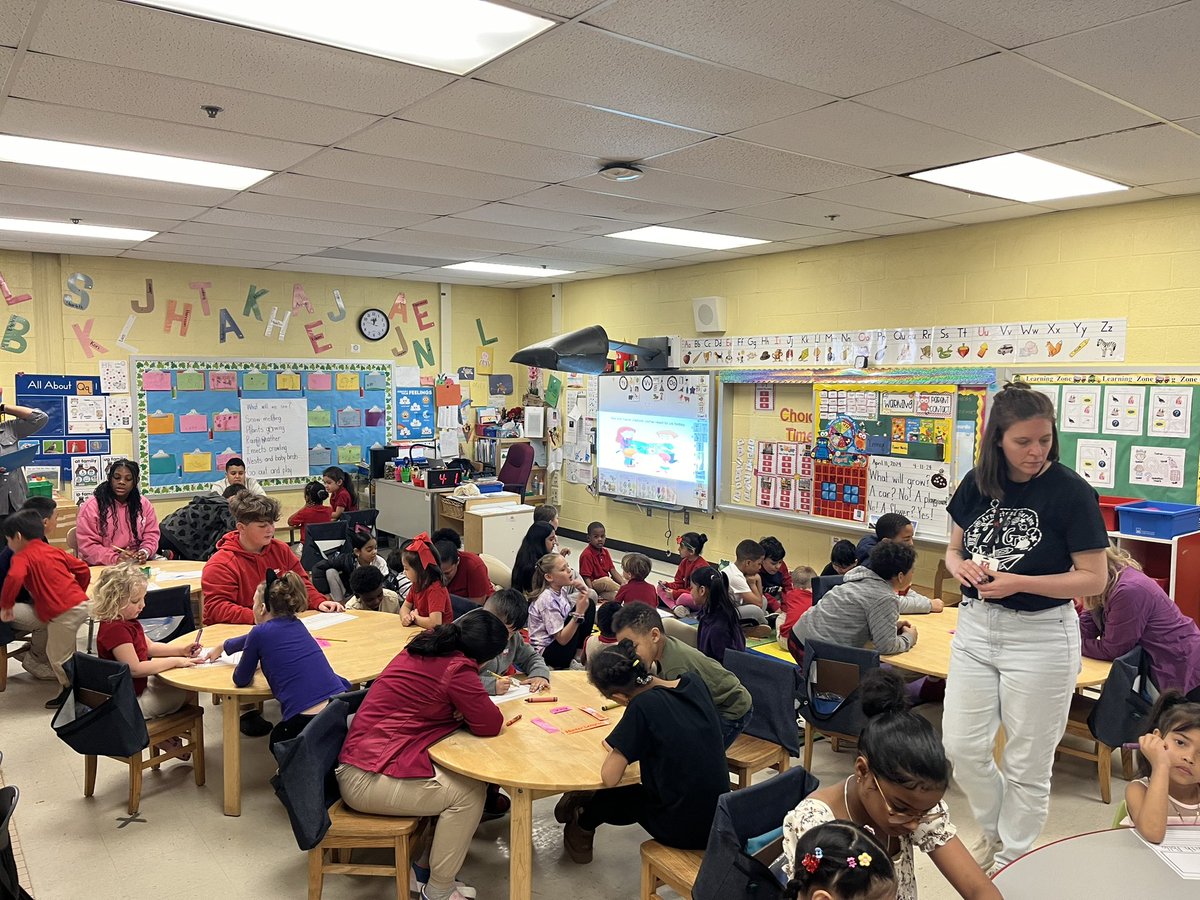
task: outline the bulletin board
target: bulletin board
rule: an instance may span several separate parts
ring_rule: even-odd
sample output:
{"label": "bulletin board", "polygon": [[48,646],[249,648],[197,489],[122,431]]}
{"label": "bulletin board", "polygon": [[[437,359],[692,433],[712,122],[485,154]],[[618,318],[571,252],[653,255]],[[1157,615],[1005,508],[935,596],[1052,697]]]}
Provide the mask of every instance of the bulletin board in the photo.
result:
{"label": "bulletin board", "polygon": [[[249,363],[224,360],[136,357],[131,362],[136,407],[135,442],[143,472],[143,493],[170,494],[203,488],[220,478],[228,457],[243,456],[245,440],[252,439],[264,457],[258,460],[246,455],[247,471],[265,485],[300,485],[330,465],[354,466],[367,457],[370,446],[388,444],[395,431],[395,394],[390,363],[277,359]],[[252,435],[243,432],[252,425],[245,417],[253,416],[259,425],[275,416],[287,429],[280,428],[274,447],[270,447],[272,429],[259,427]],[[296,436],[307,433],[304,447],[294,447]],[[303,424],[294,422],[298,408],[305,414]]]}
{"label": "bulletin board", "polygon": [[111,441],[106,418],[106,396],[102,393],[99,378],[92,376],[58,375],[17,375],[15,381],[15,405],[40,409],[48,415],[48,423],[39,433],[19,442],[20,448],[35,447],[37,451],[32,467],[57,467],[62,485],[73,479],[77,465],[84,477],[79,480],[89,488],[97,484],[102,467],[101,458],[111,453]]}
{"label": "bulletin board", "polygon": [[1057,413],[1061,462],[1075,470],[1102,495],[1182,503],[1196,503],[1200,461],[1200,375],[1178,375],[1121,373],[1052,374],[1018,374],[1019,379],[1051,397]]}

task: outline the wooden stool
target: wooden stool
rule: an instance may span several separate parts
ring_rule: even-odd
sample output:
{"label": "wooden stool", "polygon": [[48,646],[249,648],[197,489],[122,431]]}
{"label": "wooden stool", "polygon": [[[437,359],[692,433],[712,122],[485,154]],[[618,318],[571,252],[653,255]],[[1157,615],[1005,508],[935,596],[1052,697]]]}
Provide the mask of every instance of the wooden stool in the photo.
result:
{"label": "wooden stool", "polygon": [[787,771],[791,762],[788,751],[780,745],[758,738],[743,734],[739,735],[726,751],[726,760],[729,771],[737,776],[737,789],[749,787],[753,774],[764,769],[774,769],[779,772]]}
{"label": "wooden stool", "polygon": [[[372,815],[355,811],[339,800],[329,810],[331,825],[321,843],[309,851],[308,868],[308,900],[321,900],[324,874],[340,874],[391,877],[395,879],[397,900],[407,900],[409,894],[410,840],[420,820],[416,818]],[[394,848],[394,865],[366,864],[353,864],[350,860],[350,851],[354,848]]]}
{"label": "wooden stool", "polygon": [[691,891],[703,858],[703,852],[675,849],[651,840],[642,844],[640,848],[642,865],[641,886],[641,900],[655,900],[659,886],[668,886],[686,900],[691,900]]}
{"label": "wooden stool", "polygon": [[[146,768],[159,769],[164,761],[191,753],[196,786],[202,786],[205,782],[205,770],[203,732],[203,708],[189,704],[172,714],[148,720],[146,724],[149,735],[149,757],[145,758],[142,751],[127,757],[109,757],[127,764],[129,769],[129,790],[128,813],[132,815],[138,812],[141,798],[143,773]],[[97,755],[85,756],[85,774],[84,797],[93,797],[97,770]],[[185,743],[169,752],[163,752],[158,749],[157,744],[172,738],[183,738]]]}

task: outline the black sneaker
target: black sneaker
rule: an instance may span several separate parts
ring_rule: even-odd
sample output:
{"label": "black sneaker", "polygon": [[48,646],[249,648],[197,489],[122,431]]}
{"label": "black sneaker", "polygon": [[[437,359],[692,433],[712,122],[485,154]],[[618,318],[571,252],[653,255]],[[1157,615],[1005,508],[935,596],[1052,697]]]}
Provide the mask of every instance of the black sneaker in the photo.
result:
{"label": "black sneaker", "polygon": [[498,785],[488,784],[482,821],[490,821],[503,817],[511,810],[511,800],[501,792]]}
{"label": "black sneaker", "polygon": [[44,708],[50,710],[57,710],[65,703],[71,691],[70,687],[66,687],[61,690],[59,694],[44,704]]}
{"label": "black sneaker", "polygon": [[243,735],[254,737],[260,737],[267,736],[273,730],[273,724],[267,720],[255,709],[242,714],[240,718],[240,730]]}

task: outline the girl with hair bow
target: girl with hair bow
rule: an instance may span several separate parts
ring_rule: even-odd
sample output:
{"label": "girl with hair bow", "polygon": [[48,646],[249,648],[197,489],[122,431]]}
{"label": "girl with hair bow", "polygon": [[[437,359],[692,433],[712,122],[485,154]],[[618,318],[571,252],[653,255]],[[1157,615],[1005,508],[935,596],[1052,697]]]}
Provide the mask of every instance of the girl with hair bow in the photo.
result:
{"label": "girl with hair bow", "polygon": [[454,616],[449,593],[444,585],[439,556],[427,533],[423,531],[404,547],[402,558],[404,571],[413,586],[400,610],[403,624],[429,629],[453,621]]}

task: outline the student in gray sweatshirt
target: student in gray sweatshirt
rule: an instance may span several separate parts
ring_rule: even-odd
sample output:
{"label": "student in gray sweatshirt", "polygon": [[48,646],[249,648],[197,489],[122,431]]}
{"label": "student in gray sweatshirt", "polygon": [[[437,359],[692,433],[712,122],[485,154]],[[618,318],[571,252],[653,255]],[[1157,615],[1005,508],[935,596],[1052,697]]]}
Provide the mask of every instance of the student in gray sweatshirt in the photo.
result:
{"label": "student in gray sweatshirt", "polygon": [[482,608],[497,616],[508,628],[509,638],[505,648],[496,657],[481,664],[479,675],[485,689],[491,695],[506,693],[512,680],[505,675],[511,666],[526,676],[531,691],[538,692],[549,688],[550,670],[542,656],[525,641],[519,631],[527,625],[529,604],[520,591],[510,588],[496,591],[485,602]]}
{"label": "student in gray sweatshirt", "polygon": [[889,540],[880,542],[873,548],[866,564],[846,573],[843,584],[834,587],[800,617],[793,629],[799,643],[811,638],[853,647],[862,647],[871,641],[882,656],[908,651],[917,642],[917,630],[910,622],[900,620],[901,600],[897,593],[911,584],[916,552],[911,546]]}

